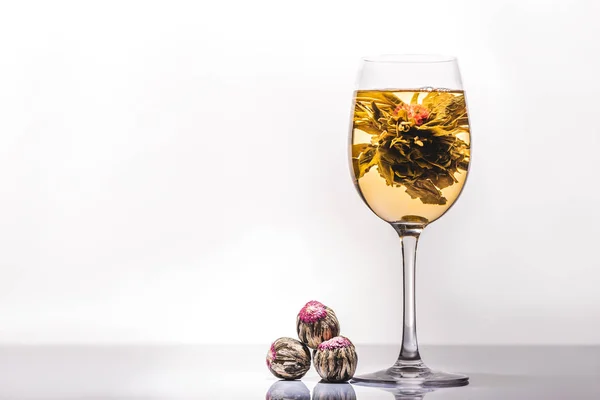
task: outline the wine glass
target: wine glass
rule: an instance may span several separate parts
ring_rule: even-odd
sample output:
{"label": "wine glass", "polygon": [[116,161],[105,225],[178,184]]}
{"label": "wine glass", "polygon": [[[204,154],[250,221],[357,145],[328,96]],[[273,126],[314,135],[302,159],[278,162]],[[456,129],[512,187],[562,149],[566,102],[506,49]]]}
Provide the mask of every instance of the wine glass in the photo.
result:
{"label": "wine glass", "polygon": [[434,55],[385,55],[363,59],[354,100],[353,118],[350,133],[350,154],[354,183],[362,199],[374,213],[393,227],[401,237],[403,262],[403,328],[401,349],[397,362],[390,368],[353,378],[357,382],[391,385],[431,387],[459,386],[468,384],[468,376],[433,371],[424,364],[419,354],[416,332],[415,281],[415,267],[417,243],[421,233],[426,226],[441,217],[457,200],[466,181],[470,158],[470,135],[467,109],[458,65],[455,57]]}

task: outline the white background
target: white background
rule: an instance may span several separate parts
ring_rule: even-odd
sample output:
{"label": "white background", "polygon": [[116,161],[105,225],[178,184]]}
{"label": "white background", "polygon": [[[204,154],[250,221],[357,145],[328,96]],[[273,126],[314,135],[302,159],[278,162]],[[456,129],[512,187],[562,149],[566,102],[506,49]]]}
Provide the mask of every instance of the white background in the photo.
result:
{"label": "white background", "polygon": [[351,96],[361,56],[384,53],[446,53],[458,55],[469,102],[474,141],[472,171],[463,195],[451,212],[427,229],[420,243],[417,287],[419,334],[422,343],[600,343],[600,305],[598,243],[600,228],[598,177],[600,61],[598,54],[600,2],[590,1],[246,1],[153,2],[2,2],[0,15],[0,342],[120,342],[267,343],[280,336],[294,336],[295,314],[307,300],[318,299],[336,309],[344,334],[359,343],[400,341],[400,247],[395,232],[363,206],[350,181],[346,149]]}

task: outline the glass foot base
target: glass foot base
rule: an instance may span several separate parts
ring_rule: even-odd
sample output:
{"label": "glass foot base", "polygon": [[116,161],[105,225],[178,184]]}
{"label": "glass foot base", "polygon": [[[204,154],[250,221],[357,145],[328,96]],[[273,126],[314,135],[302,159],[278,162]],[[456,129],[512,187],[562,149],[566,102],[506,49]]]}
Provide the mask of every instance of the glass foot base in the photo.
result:
{"label": "glass foot base", "polygon": [[463,386],[468,385],[469,379],[467,375],[455,374],[429,370],[428,368],[410,369],[393,367],[387,369],[354,377],[351,382],[366,385],[370,385],[393,386],[411,388],[434,388]]}

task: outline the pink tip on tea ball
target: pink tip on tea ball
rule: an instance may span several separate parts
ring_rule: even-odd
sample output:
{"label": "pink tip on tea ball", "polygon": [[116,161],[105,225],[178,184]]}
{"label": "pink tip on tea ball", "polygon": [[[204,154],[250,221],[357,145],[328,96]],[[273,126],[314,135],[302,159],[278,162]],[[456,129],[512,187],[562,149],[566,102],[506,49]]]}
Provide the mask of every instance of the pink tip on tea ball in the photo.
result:
{"label": "pink tip on tea ball", "polygon": [[356,370],[358,360],[355,347],[350,340],[342,336],[338,336],[326,341],[322,342],[318,347],[314,354],[314,365],[317,372],[325,382],[343,382],[347,381],[353,377]]}
{"label": "pink tip on tea ball", "polygon": [[319,302],[314,300],[308,302],[299,312],[297,318],[297,331],[299,338],[302,342],[307,344],[310,348],[315,349],[323,342],[340,334],[340,328],[338,320],[333,310]]}

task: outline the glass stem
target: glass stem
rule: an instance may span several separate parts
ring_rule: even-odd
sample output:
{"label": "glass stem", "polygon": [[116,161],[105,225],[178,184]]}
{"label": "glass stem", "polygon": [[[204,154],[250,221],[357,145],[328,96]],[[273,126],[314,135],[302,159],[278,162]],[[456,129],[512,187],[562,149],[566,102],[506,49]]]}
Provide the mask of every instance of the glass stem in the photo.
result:
{"label": "glass stem", "polygon": [[419,225],[393,224],[400,237],[402,244],[403,268],[403,321],[402,342],[400,354],[396,366],[399,367],[411,367],[424,368],[419,352],[416,331],[416,312],[415,289],[416,255],[418,240],[424,226]]}

